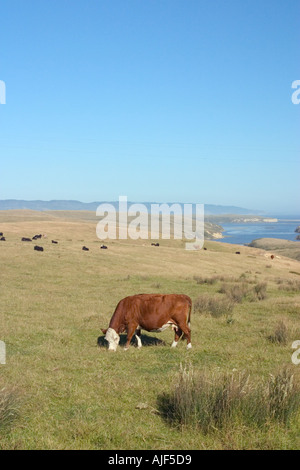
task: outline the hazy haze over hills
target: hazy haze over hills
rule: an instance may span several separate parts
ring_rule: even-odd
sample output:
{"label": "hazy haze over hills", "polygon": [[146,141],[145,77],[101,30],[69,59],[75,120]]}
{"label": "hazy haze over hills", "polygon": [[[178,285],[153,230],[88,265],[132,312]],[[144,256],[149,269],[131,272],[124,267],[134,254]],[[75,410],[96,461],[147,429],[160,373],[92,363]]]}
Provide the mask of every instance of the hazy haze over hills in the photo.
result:
{"label": "hazy haze over hills", "polygon": [[[97,207],[103,202],[112,204],[117,210],[118,206],[118,201],[99,201],[87,203],[74,200],[53,200],[49,201],[35,200],[28,201],[24,200],[7,199],[9,200],[0,200],[0,210],[27,209],[42,211],[51,210],[83,210],[96,211]],[[257,215],[265,215],[262,211],[252,210],[234,206],[229,206],[205,204],[205,214],[216,214],[214,215],[223,214],[239,214],[246,215],[250,214]],[[154,202],[142,202],[147,208],[149,210]],[[128,207],[135,202],[128,201]],[[178,204],[182,205],[184,204],[179,202]],[[174,204],[169,202],[166,204]],[[155,204],[162,204],[161,202]]]}

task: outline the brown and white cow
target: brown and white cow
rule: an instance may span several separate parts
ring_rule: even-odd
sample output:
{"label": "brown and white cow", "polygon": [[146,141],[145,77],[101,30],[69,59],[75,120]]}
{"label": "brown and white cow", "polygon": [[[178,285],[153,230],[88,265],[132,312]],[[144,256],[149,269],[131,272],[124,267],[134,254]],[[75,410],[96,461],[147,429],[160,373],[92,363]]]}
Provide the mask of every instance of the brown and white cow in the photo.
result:
{"label": "brown and white cow", "polygon": [[106,339],[109,344],[109,350],[116,351],[120,339],[119,335],[125,331],[127,332],[127,341],[124,349],[127,350],[134,334],[135,334],[139,349],[142,345],[140,335],[141,329],[151,332],[160,332],[171,326],[175,333],[175,338],[171,347],[176,347],[181,336],[187,340],[187,349],[192,348],[191,339],[190,320],[192,305],[192,301],[187,295],[173,294],[139,294],[124,298],[118,304],[110,321],[108,329],[102,329]]}

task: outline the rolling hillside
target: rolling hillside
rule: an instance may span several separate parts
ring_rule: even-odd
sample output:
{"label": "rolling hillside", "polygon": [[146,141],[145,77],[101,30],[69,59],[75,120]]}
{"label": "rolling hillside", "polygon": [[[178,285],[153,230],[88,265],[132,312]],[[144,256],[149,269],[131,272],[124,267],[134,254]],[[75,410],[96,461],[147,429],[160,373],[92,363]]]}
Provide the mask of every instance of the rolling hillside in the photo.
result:
{"label": "rolling hillside", "polygon": [[285,240],[281,239],[267,238],[257,239],[252,241],[248,246],[258,248],[265,250],[270,251],[278,256],[284,256],[295,259],[300,261],[300,243],[296,241]]}
{"label": "rolling hillside", "polygon": [[[205,242],[205,250],[187,252],[182,241],[162,240],[159,247],[151,247],[151,240],[106,240],[108,250],[101,250],[95,231],[95,222],[87,212],[49,213],[4,211],[0,215],[0,229],[7,241],[0,241],[0,339],[6,343],[6,365],[0,365],[0,425],[0,449],[7,449],[230,449],[299,449],[299,413],[294,413],[288,426],[279,421],[259,426],[254,422],[244,422],[240,416],[223,428],[216,425],[206,433],[197,426],[171,424],[161,404],[178,383],[180,371],[192,367],[195,373],[205,372],[216,380],[224,374],[249,375],[251,382],[260,384],[286,367],[291,368],[295,385],[300,380],[298,368],[291,361],[293,341],[300,339],[299,305],[300,301],[300,266],[298,261],[282,256],[271,259],[270,252],[257,248],[243,247],[210,241]],[[170,348],[173,338],[172,330],[161,333],[142,332],[143,347],[139,351],[133,344],[128,351],[123,352],[124,336],[116,353],[108,353],[100,328],[106,328],[117,303],[123,297],[137,293],[185,293],[192,298],[194,305],[191,322],[193,348],[188,352],[182,341],[175,350]],[[280,322],[284,325],[286,342],[274,342]],[[30,237],[41,233],[43,238],[32,242],[22,242],[21,237]],[[202,306],[205,299],[218,309],[216,314]],[[44,252],[33,251],[35,243],[44,247]],[[88,252],[81,251],[83,244],[89,248]],[[8,423],[2,420],[10,413]],[[51,244],[53,238],[59,244]]]}

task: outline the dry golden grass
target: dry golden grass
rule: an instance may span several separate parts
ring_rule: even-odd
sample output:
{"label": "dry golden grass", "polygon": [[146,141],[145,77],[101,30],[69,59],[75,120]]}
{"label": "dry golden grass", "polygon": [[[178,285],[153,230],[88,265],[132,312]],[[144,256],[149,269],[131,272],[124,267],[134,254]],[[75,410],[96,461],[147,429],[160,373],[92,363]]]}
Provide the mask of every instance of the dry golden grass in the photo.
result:
{"label": "dry golden grass", "polygon": [[274,254],[272,255],[290,257],[300,261],[300,243],[296,241],[285,240],[283,239],[262,238],[252,241],[251,246],[262,249],[270,251]]}

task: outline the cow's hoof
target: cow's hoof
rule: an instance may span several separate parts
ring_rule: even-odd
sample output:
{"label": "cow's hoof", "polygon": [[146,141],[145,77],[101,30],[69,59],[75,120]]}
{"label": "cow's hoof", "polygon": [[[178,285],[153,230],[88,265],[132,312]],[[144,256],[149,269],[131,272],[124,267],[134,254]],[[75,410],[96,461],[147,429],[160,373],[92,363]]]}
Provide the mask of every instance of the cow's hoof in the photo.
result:
{"label": "cow's hoof", "polygon": [[192,347],[191,343],[190,342],[187,346],[187,350],[191,349]]}

